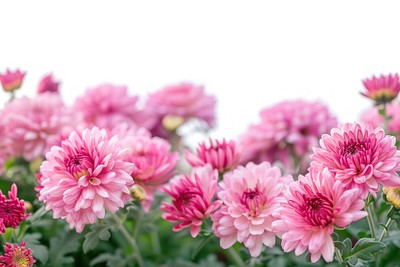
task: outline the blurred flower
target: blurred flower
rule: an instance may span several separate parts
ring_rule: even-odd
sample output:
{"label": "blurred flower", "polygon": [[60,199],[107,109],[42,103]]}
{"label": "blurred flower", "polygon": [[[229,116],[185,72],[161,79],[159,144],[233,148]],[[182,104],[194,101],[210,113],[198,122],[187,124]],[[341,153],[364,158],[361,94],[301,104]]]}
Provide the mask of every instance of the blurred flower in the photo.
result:
{"label": "blurred flower", "polygon": [[396,98],[400,90],[400,83],[398,74],[393,74],[395,75],[390,74],[386,76],[382,75],[378,78],[374,76],[370,79],[363,80],[363,83],[367,91],[365,92],[361,92],[362,95],[367,97],[375,101],[376,105],[392,102],[391,101]]}
{"label": "blurred flower", "polygon": [[[390,118],[388,122],[388,133],[397,137],[400,137],[400,101],[393,101],[386,105],[386,115]],[[371,124],[372,128],[380,127],[384,128],[384,118],[379,112],[380,107],[375,106],[363,112],[360,119],[362,123]]]}
{"label": "blurred flower", "polygon": [[31,98],[25,97],[17,98],[6,104],[1,114],[3,126],[2,137],[0,146],[7,150],[11,156],[23,156],[27,161],[32,161],[42,156],[49,150],[51,146],[60,144],[62,137],[68,135],[71,130],[77,125],[77,120],[71,110],[64,106],[61,98],[58,94],[44,93]]}
{"label": "blurred flower", "polygon": [[210,143],[208,147],[204,143],[200,143],[196,150],[197,150],[197,155],[193,154],[188,150],[185,150],[185,154],[186,158],[190,165],[194,167],[203,166],[210,163],[213,168],[219,170],[217,171],[221,174],[227,171],[233,170],[238,164],[240,156],[236,148],[235,142],[233,141],[226,142],[225,140],[219,141],[210,139]]}
{"label": "blurred flower", "polygon": [[45,203],[47,210],[53,210],[53,218],[66,218],[66,221],[80,233],[86,224],[94,224],[97,218],[104,218],[106,209],[113,213],[124,206],[124,202],[131,199],[129,189],[133,182],[131,174],[135,166],[131,163],[125,162],[126,150],[122,150],[118,145],[118,137],[109,138],[106,131],[95,127],[91,129],[86,129],[80,134],[72,132],[68,139],[64,140],[60,146],[53,146],[46,156],[46,160],[42,164],[40,170],[42,174],[41,183],[42,188],[39,193],[39,200]]}
{"label": "blurred flower", "polygon": [[38,93],[51,92],[58,93],[59,91],[59,82],[54,80],[52,74],[47,74],[49,75],[44,76],[39,83],[37,90]]}
{"label": "blurred flower", "polygon": [[400,209],[400,187],[398,186],[396,187],[383,187],[383,192],[386,196],[386,200],[397,209]]}
{"label": "blurred flower", "polygon": [[5,233],[5,227],[17,228],[21,222],[29,216],[29,214],[25,214],[26,208],[25,210],[25,205],[24,200],[17,199],[17,188],[16,184],[12,184],[11,189],[8,193],[9,198],[8,200],[0,189],[0,233]]}
{"label": "blurred flower", "polygon": [[203,86],[194,85],[190,83],[181,83],[179,84],[167,86],[157,92],[150,94],[146,104],[147,108],[159,116],[161,121],[166,116],[179,116],[186,121],[192,118],[197,118],[207,123],[209,127],[213,127],[215,120],[215,97],[205,94]]}
{"label": "blurred flower", "polygon": [[277,209],[286,201],[283,195],[284,187],[294,179],[290,176],[282,176],[279,168],[271,167],[270,163],[265,162],[258,165],[249,162],[246,167],[240,166],[231,173],[226,174],[223,180],[220,184],[221,189],[218,193],[218,197],[223,201],[222,208],[212,215],[214,234],[220,238],[220,244],[222,248],[226,249],[230,247],[237,241],[244,244],[249,250],[252,257],[259,256],[264,245],[272,248],[275,244],[275,234],[272,230],[272,222],[276,220],[272,213]]}
{"label": "blurred flower", "polygon": [[4,251],[5,251],[4,255],[0,256],[0,267],[32,267],[35,262],[36,262],[34,258],[32,257],[32,253],[31,249],[25,247],[26,243],[25,241],[22,241],[20,247],[17,243],[13,245],[7,242],[4,247]]}
{"label": "blurred flower", "polygon": [[167,194],[172,197],[172,203],[162,202],[161,210],[165,212],[162,216],[164,219],[173,222],[178,222],[178,224],[173,227],[173,231],[179,231],[190,226],[190,235],[194,238],[199,234],[203,220],[210,216],[220,206],[221,202],[213,200],[217,187],[218,175],[217,171],[212,169],[210,165],[194,169],[191,175],[184,174],[184,175],[176,177],[170,181],[169,185],[165,189]]}
{"label": "blurred flower", "polygon": [[312,151],[312,147],[317,145],[318,141],[322,134],[329,132],[330,129],[337,126],[337,121],[324,104],[317,102],[310,102],[302,100],[296,100],[294,101],[286,101],[261,111],[261,122],[251,126],[247,132],[239,138],[238,145],[242,153],[240,163],[244,164],[251,162],[259,163],[263,161],[275,162],[278,161],[291,173],[297,172],[296,168],[300,167],[300,172],[304,172],[309,163],[309,156]]}
{"label": "blurred flower", "polygon": [[22,84],[25,74],[26,76],[26,71],[25,73],[18,70],[14,72],[12,72],[9,70],[7,70],[6,73],[2,74],[0,72],[0,81],[5,92],[11,92],[15,90],[20,88]]}
{"label": "blurred flower", "polygon": [[279,220],[273,222],[273,230],[280,233],[282,241],[281,245],[285,252],[295,251],[295,256],[304,253],[307,248],[311,255],[311,260],[314,264],[322,256],[326,262],[332,262],[334,254],[334,243],[331,236],[335,226],[342,228],[347,226],[352,222],[367,216],[367,212],[361,211],[364,207],[364,202],[359,193],[359,189],[355,188],[346,190],[340,180],[335,180],[334,176],[326,169],[321,172],[312,172],[304,176],[300,175],[298,181],[292,182],[285,192],[287,203],[283,204],[281,209],[276,210],[273,214],[279,217]]}
{"label": "blurred flower", "polygon": [[127,87],[123,86],[117,86],[109,84],[103,84],[87,90],[83,96],[77,98],[74,105],[74,110],[83,114],[84,119],[87,123],[89,127],[96,126],[102,128],[111,129],[120,123],[124,122],[135,126],[142,126],[148,129],[152,127],[156,121],[146,110],[140,110],[137,104],[138,100],[138,96],[129,96],[128,93]]}
{"label": "blurred flower", "polygon": [[370,125],[362,125],[358,123],[347,123],[337,128],[332,129],[330,135],[327,134],[323,135],[320,141],[320,148],[314,148],[314,153],[311,157],[311,167],[320,171],[326,167],[334,174],[335,178],[339,180],[348,188],[359,188],[365,198],[369,192],[375,196],[381,184],[385,186],[399,186],[400,182],[399,175],[395,172],[400,171],[400,153],[395,145],[396,140],[395,137],[386,135],[382,128],[374,128]]}

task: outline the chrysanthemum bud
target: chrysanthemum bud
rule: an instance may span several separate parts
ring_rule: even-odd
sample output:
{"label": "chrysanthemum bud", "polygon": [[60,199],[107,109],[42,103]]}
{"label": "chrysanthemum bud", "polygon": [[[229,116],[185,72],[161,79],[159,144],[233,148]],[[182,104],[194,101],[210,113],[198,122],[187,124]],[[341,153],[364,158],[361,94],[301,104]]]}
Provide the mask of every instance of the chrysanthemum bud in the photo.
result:
{"label": "chrysanthemum bud", "polygon": [[400,187],[383,187],[383,191],[386,196],[387,201],[396,208],[399,209],[400,209]]}
{"label": "chrysanthemum bud", "polygon": [[184,122],[184,118],[181,116],[172,115],[168,115],[164,117],[162,121],[162,124],[165,129],[169,131],[174,131],[181,126]]}
{"label": "chrysanthemum bud", "polygon": [[146,196],[146,192],[144,188],[141,186],[137,184],[134,184],[130,189],[131,196],[136,200],[141,201],[143,201],[144,200]]}

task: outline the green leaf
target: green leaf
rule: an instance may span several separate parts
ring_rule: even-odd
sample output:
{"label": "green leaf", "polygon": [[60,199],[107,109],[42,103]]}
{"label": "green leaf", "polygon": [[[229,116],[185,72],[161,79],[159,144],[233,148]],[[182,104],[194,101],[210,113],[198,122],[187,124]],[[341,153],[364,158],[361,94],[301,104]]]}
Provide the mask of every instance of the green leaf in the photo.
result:
{"label": "green leaf", "polygon": [[350,254],[351,252],[352,247],[352,243],[350,239],[348,238],[347,238],[343,241],[344,247],[342,253],[342,258],[343,256],[343,255]]}
{"label": "green leaf", "polygon": [[334,241],[334,244],[336,248],[338,248],[342,253],[343,249],[344,251],[345,245],[343,242],[339,241]]}
{"label": "green leaf", "polygon": [[119,249],[113,254],[107,253],[101,254],[89,262],[90,266],[93,266],[100,263],[106,262],[106,266],[111,267],[122,267],[131,266],[128,264],[133,262],[133,259],[129,259],[125,257],[120,249]]}
{"label": "green leaf", "polygon": [[74,262],[74,258],[67,255],[73,253],[77,251],[80,247],[79,240],[79,235],[72,231],[65,232],[61,230],[57,236],[50,239],[50,252],[49,250],[51,256],[49,262],[49,266],[63,266]]}
{"label": "green leaf", "polygon": [[377,253],[386,248],[386,246],[383,242],[376,241],[372,238],[361,238],[355,245],[353,249],[349,252],[347,249],[343,251],[343,255],[342,255],[344,260],[349,260],[354,257],[360,259],[365,260],[369,260],[373,259],[375,253]]}
{"label": "green leaf", "polygon": [[83,243],[83,249],[84,253],[88,253],[87,252],[96,248],[100,240],[107,241],[110,237],[111,235],[109,230],[115,226],[115,224],[111,224],[103,223],[104,224],[97,223],[99,224],[95,224],[90,227],[90,231],[86,234],[85,235],[85,239]]}
{"label": "green leaf", "polygon": [[27,234],[23,237],[26,242],[26,247],[32,249],[32,255],[35,259],[39,260],[42,264],[46,264],[48,260],[49,256],[49,252],[48,248],[40,243],[41,234],[39,233],[34,233],[30,234]]}

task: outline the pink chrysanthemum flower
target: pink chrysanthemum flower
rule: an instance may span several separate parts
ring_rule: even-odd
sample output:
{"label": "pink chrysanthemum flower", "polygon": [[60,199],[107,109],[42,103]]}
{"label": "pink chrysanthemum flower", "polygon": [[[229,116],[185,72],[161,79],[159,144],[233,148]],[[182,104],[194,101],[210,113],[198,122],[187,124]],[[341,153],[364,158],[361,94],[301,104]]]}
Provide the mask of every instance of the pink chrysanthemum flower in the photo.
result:
{"label": "pink chrysanthemum flower", "polygon": [[133,131],[128,130],[124,133],[120,130],[118,136],[119,137],[121,146],[130,149],[126,157],[126,161],[133,163],[136,167],[131,174],[136,184],[138,184],[142,186],[146,192],[145,198],[142,202],[143,208],[148,212],[154,199],[154,191],[158,190],[164,184],[172,177],[179,158],[178,153],[174,152],[171,152],[171,145],[163,139],[156,137],[152,138],[150,132],[149,132],[143,128]]}
{"label": "pink chrysanthemum flower", "polygon": [[36,260],[33,258],[31,249],[25,247],[26,243],[25,241],[22,241],[20,247],[18,244],[14,244],[14,245],[7,242],[4,247],[5,253],[1,256],[0,257],[0,267],[32,267]]}
{"label": "pink chrysanthemum flower", "polygon": [[192,118],[197,118],[207,123],[211,128],[214,124],[215,120],[215,97],[205,94],[203,86],[196,85],[189,83],[181,83],[179,84],[167,86],[157,92],[150,94],[146,106],[147,108],[160,116],[162,120],[165,116],[170,115],[178,116],[182,117],[185,121]]}
{"label": "pink chrysanthemum flower", "polygon": [[215,140],[214,141],[210,139],[210,143],[208,146],[204,143],[200,143],[196,150],[197,150],[197,155],[193,154],[189,150],[185,150],[185,156],[190,165],[194,167],[203,166],[209,163],[215,169],[221,174],[227,171],[233,170],[238,164],[240,155],[237,149],[234,141],[227,142],[224,140],[221,141]]}
{"label": "pink chrysanthemum flower", "polygon": [[396,72],[394,75],[390,74],[386,76],[382,75],[378,78],[374,76],[370,79],[363,80],[363,83],[367,91],[365,92],[361,92],[361,94],[375,101],[377,105],[390,102],[397,97],[400,91],[400,83],[399,76]]}
{"label": "pink chrysanthemum flower", "polygon": [[97,218],[104,218],[106,209],[113,213],[124,206],[124,201],[130,200],[130,194],[129,187],[134,183],[131,174],[134,168],[133,164],[125,161],[127,150],[119,148],[117,135],[109,139],[106,130],[100,130],[95,127],[91,129],[86,129],[80,134],[72,132],[68,139],[64,140],[60,146],[53,146],[46,156],[46,160],[42,164],[40,170],[42,174],[39,200],[44,202],[47,210],[53,210],[53,218],[65,218],[71,227],[75,227],[77,232],[81,232],[86,224],[94,224]]}
{"label": "pink chrysanthemum flower", "polygon": [[228,173],[220,184],[221,189],[218,193],[218,196],[223,202],[221,209],[214,213],[212,216],[214,234],[220,238],[220,244],[222,248],[226,249],[230,247],[237,241],[244,244],[249,250],[252,257],[259,256],[264,245],[269,247],[273,247],[275,243],[275,234],[272,229],[272,222],[277,219],[272,213],[286,201],[283,195],[284,187],[294,179],[290,175],[282,176],[279,168],[270,166],[270,163],[265,162],[258,165],[249,162],[246,167],[240,166],[231,173]]}
{"label": "pink chrysanthemum flower", "polygon": [[29,214],[25,214],[25,205],[24,200],[18,199],[17,194],[17,188],[16,184],[12,184],[11,189],[8,193],[9,198],[7,199],[0,189],[0,233],[4,233],[6,227],[17,228],[21,222],[29,216]]}
{"label": "pink chrysanthemum flower", "polygon": [[54,93],[58,93],[59,91],[59,82],[54,80],[52,74],[49,74],[45,76],[40,80],[37,90],[38,93],[50,92]]}
{"label": "pink chrysanthemum flower", "polygon": [[238,143],[239,147],[242,152],[241,161],[241,165],[251,161],[257,163],[264,161],[274,162],[279,162],[287,169],[289,173],[297,172],[296,168],[300,167],[300,171],[304,171],[304,167],[309,165],[309,156],[312,151],[312,147],[317,145],[318,141],[322,134],[329,132],[330,129],[337,126],[337,120],[329,111],[326,105],[319,102],[313,102],[301,100],[296,100],[292,101],[286,101],[261,111],[261,122],[250,127],[247,133],[241,136]]}
{"label": "pink chrysanthemum flower", "polygon": [[155,124],[155,119],[152,118],[147,111],[138,109],[138,96],[129,96],[127,86],[117,86],[109,84],[103,84],[87,90],[83,96],[77,98],[74,105],[74,110],[83,114],[84,119],[87,123],[89,127],[96,126],[110,130],[114,127],[123,122],[135,126],[142,126],[146,128],[150,128]]}
{"label": "pink chrysanthemum flower", "polygon": [[385,186],[399,186],[400,182],[399,175],[395,172],[400,171],[400,153],[395,145],[396,140],[395,137],[386,135],[382,128],[374,128],[370,125],[362,125],[358,123],[347,123],[337,128],[332,129],[330,135],[327,134],[323,135],[320,141],[320,148],[314,148],[314,154],[310,157],[312,158],[311,167],[320,171],[326,167],[334,174],[335,178],[339,180],[348,188],[359,188],[365,198],[369,192],[375,195],[381,184]]}
{"label": "pink chrysanthemum flower", "polygon": [[335,179],[333,175],[326,169],[321,172],[312,172],[304,176],[300,175],[298,181],[292,182],[285,191],[286,203],[282,204],[282,208],[276,210],[273,214],[280,218],[273,223],[273,230],[279,233],[282,239],[282,247],[285,252],[289,252],[294,250],[296,255],[300,255],[308,249],[311,255],[311,261],[315,263],[320,259],[321,255],[326,262],[332,262],[334,254],[334,244],[331,236],[335,226],[342,228],[347,227],[350,223],[360,219],[366,216],[368,212],[362,211],[365,205],[358,188],[349,189],[345,189],[341,181]]}
{"label": "pink chrysanthemum flower", "polygon": [[12,72],[9,70],[7,70],[6,73],[2,74],[0,72],[0,81],[5,92],[11,92],[15,90],[20,88],[22,84],[25,74],[26,76],[26,71],[25,73],[18,70],[14,72]]}
{"label": "pink chrysanthemum flower", "polygon": [[[400,101],[393,101],[386,105],[386,115],[391,118],[388,123],[388,133],[397,137],[400,137]],[[363,112],[360,119],[364,124],[370,124],[373,128],[380,127],[384,128],[384,120],[383,116],[379,114],[379,107],[375,106]]]}
{"label": "pink chrysanthemum flower", "polygon": [[172,203],[162,202],[161,210],[165,212],[162,216],[164,219],[173,222],[179,222],[173,227],[173,231],[179,231],[190,226],[190,235],[194,238],[200,233],[202,222],[220,207],[221,202],[213,199],[217,189],[218,173],[217,171],[212,169],[210,165],[205,166],[194,169],[191,175],[184,174],[186,175],[176,177],[170,181],[169,185],[165,189],[166,193],[172,197]]}
{"label": "pink chrysanthemum flower", "polygon": [[1,114],[4,131],[4,138],[1,142],[4,147],[14,156],[23,156],[27,161],[32,161],[42,156],[49,150],[51,146],[60,144],[62,136],[68,135],[72,129],[76,126],[76,119],[71,110],[64,106],[61,98],[58,94],[44,93],[31,98],[25,97],[17,98],[6,104]]}

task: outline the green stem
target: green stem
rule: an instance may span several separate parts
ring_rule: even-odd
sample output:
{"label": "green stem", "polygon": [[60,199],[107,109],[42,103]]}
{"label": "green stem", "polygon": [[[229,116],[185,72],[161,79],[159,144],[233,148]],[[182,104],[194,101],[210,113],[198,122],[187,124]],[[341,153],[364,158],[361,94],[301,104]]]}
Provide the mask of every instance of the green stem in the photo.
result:
{"label": "green stem", "polygon": [[233,247],[229,247],[231,248],[228,248],[228,251],[233,261],[235,262],[236,266],[242,267],[246,267],[245,263],[244,262],[240,256],[237,252]]}
{"label": "green stem", "polygon": [[119,217],[116,214],[112,213],[112,215],[114,219],[117,223],[122,234],[134,250],[134,253],[137,260],[138,264],[140,267],[145,267],[144,262],[141,256],[138,245],[137,245],[136,241],[130,234],[125,227],[123,223]]}
{"label": "green stem", "polygon": [[[388,219],[382,232],[380,236],[378,241],[381,242],[382,242],[382,241],[385,237],[388,232],[389,227],[390,228],[394,221],[393,222],[392,218],[388,218]],[[388,214],[392,212],[393,208],[393,205],[388,212]]]}
{"label": "green stem", "polygon": [[335,247],[335,254],[338,261],[341,267],[343,264],[343,259],[342,257],[339,249]]}
{"label": "green stem", "polygon": [[138,213],[136,218],[136,222],[133,230],[133,238],[136,238],[139,232],[141,224],[141,222],[143,215],[143,209],[142,207],[138,207]]}
{"label": "green stem", "polygon": [[371,204],[369,204],[366,208],[367,214],[368,212],[367,219],[372,238],[376,238],[376,236],[374,224],[373,213],[373,209]]}
{"label": "green stem", "polygon": [[151,231],[150,234],[151,242],[154,254],[158,256],[161,255],[161,249],[160,242],[158,234],[158,233],[157,229],[156,231]]}

